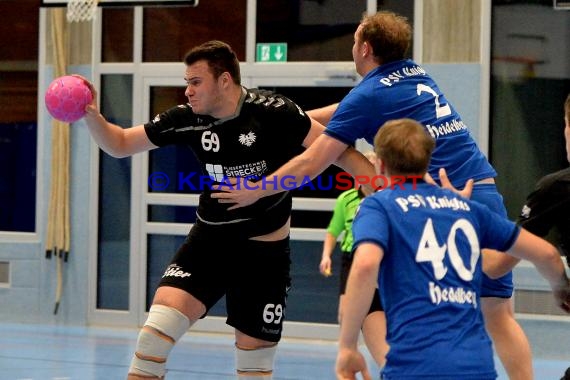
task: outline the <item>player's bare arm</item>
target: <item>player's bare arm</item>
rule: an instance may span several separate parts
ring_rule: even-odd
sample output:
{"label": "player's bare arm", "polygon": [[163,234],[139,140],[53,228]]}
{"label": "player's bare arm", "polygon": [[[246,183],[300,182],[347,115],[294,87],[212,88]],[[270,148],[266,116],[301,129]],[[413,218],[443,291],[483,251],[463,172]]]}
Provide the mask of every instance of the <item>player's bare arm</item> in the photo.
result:
{"label": "player's bare arm", "polygon": [[321,108],[310,110],[306,112],[310,117],[316,120],[322,124],[326,126],[330,120],[333,114],[336,110],[338,106],[338,102]]}
{"label": "player's bare arm", "polygon": [[337,242],[337,237],[327,231],[324,239],[322,252],[321,261],[319,265],[319,269],[320,273],[326,277],[332,276],[332,255]]}
{"label": "player's bare arm", "polygon": [[[260,198],[291,189],[292,183],[302,183],[305,178],[314,178],[337,160],[346,149],[347,145],[340,141],[331,137],[321,133],[308,148],[301,154],[292,159],[276,171],[268,175],[268,178],[275,179],[286,178],[290,180],[276,180],[272,183],[265,186],[260,186],[253,183],[249,183],[244,186],[236,186],[232,189],[222,192],[212,194],[212,198],[217,198],[220,203],[230,203],[235,204],[227,209],[229,210],[250,205]],[[363,160],[368,160],[364,156]]]}
{"label": "player's bare arm", "polygon": [[[497,279],[508,274],[512,270],[514,266],[509,264],[512,262],[512,256],[506,255],[502,252],[488,249],[484,249],[482,252],[482,267],[483,271],[486,275],[492,279]],[[518,264],[519,260],[516,261]]]}
{"label": "player's bare arm", "polygon": [[315,140],[323,133],[325,129],[324,125],[317,120],[313,118],[311,118],[311,127],[302,144],[304,148],[307,148],[312,145]]}
{"label": "player's bare arm", "polygon": [[357,247],[347,283],[343,312],[340,323],[339,348],[336,364],[337,379],[353,379],[357,372],[361,372],[364,379],[371,379],[364,359],[357,348],[360,331],[376,287],[378,272],[383,255],[382,249],[377,245],[370,243],[363,243]]}
{"label": "player's bare arm", "polygon": [[521,259],[530,260],[541,274],[549,283],[560,307],[568,313],[570,313],[570,282],[566,274],[564,264],[558,251],[553,245],[522,228],[518,238],[508,253]]}
{"label": "player's bare arm", "polygon": [[377,174],[373,165],[368,158],[365,157],[361,152],[350,146],[348,146],[342,153],[334,163],[334,164],[350,174],[354,177],[356,182],[367,189],[367,194],[375,192],[377,187],[382,186],[384,183],[372,183]]}
{"label": "player's bare arm", "polygon": [[157,148],[148,138],[143,125],[139,125],[125,129],[115,124],[108,122],[100,112],[97,101],[97,92],[92,83],[86,78],[79,75],[73,75],[82,79],[88,86],[93,95],[93,99],[91,103],[86,106],[86,113],[84,117],[91,135],[95,141],[103,151],[114,157],[119,158],[130,156],[137,153]]}
{"label": "player's bare arm", "polygon": [[96,115],[88,115],[84,117],[86,121],[91,135],[100,148],[108,154],[114,157],[119,158],[127,157],[131,155],[156,148],[156,146],[150,142],[142,125],[124,129],[117,125],[107,122],[105,118],[100,114]]}

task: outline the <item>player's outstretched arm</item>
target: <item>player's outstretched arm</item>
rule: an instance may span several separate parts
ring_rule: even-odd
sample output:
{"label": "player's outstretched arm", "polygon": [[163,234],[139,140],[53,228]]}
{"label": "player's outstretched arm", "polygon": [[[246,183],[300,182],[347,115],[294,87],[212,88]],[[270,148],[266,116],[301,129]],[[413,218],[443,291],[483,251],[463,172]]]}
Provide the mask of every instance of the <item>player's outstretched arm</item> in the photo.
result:
{"label": "player's outstretched arm", "polygon": [[156,148],[156,146],[150,142],[142,124],[134,127],[125,129],[115,124],[108,122],[99,110],[97,100],[97,92],[93,85],[85,78],[78,75],[73,75],[82,79],[89,87],[93,95],[93,99],[91,103],[86,106],[86,113],[84,117],[91,135],[100,148],[111,156],[119,158],[130,156],[134,154]]}
{"label": "player's outstretched arm", "polygon": [[361,243],[356,250],[348,279],[344,299],[344,304],[340,324],[339,347],[336,364],[337,379],[355,379],[356,373],[361,372],[364,379],[371,379],[365,360],[357,348],[358,340],[361,328],[369,309],[371,300],[374,296],[380,263],[383,256],[383,251],[380,246],[370,243]]}
{"label": "player's outstretched arm", "polygon": [[222,192],[213,193],[211,198],[217,198],[220,203],[229,203],[234,204],[228,210],[251,205],[260,198],[281,192],[294,189],[306,181],[308,178],[313,179],[321,173],[337,159],[346,149],[347,145],[338,140],[321,133],[317,139],[301,154],[293,158],[277,170],[266,177],[267,181],[262,185],[250,182],[241,186],[235,186],[231,189],[226,190]]}
{"label": "player's outstretched arm", "polygon": [[504,253],[499,251],[488,249],[482,249],[482,267],[483,271],[486,275],[492,279],[497,279],[507,274],[514,269],[514,267],[520,260],[513,261],[513,256],[507,255]]}
{"label": "player's outstretched arm", "polygon": [[306,113],[312,118],[316,120],[325,126],[326,126],[332,117],[333,114],[336,110],[338,106],[338,102],[327,106],[307,111]]}
{"label": "player's outstretched arm", "polygon": [[364,156],[361,152],[350,146],[348,146],[335,162],[335,165],[341,168],[350,174],[355,180],[356,184],[363,186],[367,188],[366,194],[372,193],[379,187],[384,185],[382,181],[375,183],[376,172],[374,166],[367,157]]}
{"label": "player's outstretched arm", "polygon": [[564,264],[558,251],[553,245],[533,234],[521,228],[520,234],[513,246],[508,252],[516,257],[531,261],[544,278],[549,282],[559,306],[568,313],[570,314],[570,282],[566,274]]}

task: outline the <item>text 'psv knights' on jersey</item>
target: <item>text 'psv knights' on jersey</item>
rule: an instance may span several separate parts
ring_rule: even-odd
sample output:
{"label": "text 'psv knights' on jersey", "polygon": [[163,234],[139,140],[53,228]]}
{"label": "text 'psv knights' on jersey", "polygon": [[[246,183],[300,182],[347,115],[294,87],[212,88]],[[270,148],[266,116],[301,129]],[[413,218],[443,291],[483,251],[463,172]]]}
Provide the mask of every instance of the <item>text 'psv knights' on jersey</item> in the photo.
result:
{"label": "text 'psv knights' on jersey", "polygon": [[328,125],[325,133],[348,144],[353,144],[358,138],[365,138],[371,145],[378,130],[386,121],[403,118],[413,119],[425,126],[437,143],[430,163],[429,171],[433,178],[438,179],[438,168],[445,168],[453,185],[461,189],[469,178],[476,180],[497,176],[496,172],[476,144],[460,116],[432,79],[423,68],[413,61],[408,59],[384,64],[368,73],[358,85],[352,89],[341,102]]}
{"label": "text 'psv knights' on jersey", "polygon": [[[226,119],[217,119],[210,116],[195,114],[189,104],[178,105],[158,115],[144,127],[151,142],[159,147],[173,144],[186,145],[192,150],[199,161],[203,171],[201,175],[209,177],[214,184],[220,182],[228,184],[227,178],[244,177],[260,178],[271,173],[303,150],[302,144],[311,127],[311,120],[294,102],[283,96],[264,90],[244,88],[236,113]],[[252,235],[272,232],[284,224],[290,215],[292,199],[289,191],[262,198],[250,206],[228,211],[229,204],[222,204],[210,196],[211,192],[225,187],[203,186],[197,214],[200,220],[212,225],[234,225],[238,222],[248,223]]]}
{"label": "text 'psv knights' on jersey", "polygon": [[520,230],[514,223],[501,217],[483,205],[461,197],[448,190],[421,182],[416,185],[409,183],[404,184],[405,189],[384,190],[364,198],[353,223],[354,247],[366,242],[380,246],[384,252],[379,275],[379,287],[387,321],[387,339],[390,347],[384,372],[389,380],[391,374],[395,378],[455,378],[471,379],[494,378],[494,367],[492,346],[485,330],[479,302],[482,283],[481,248],[491,248],[505,252],[512,246]]}

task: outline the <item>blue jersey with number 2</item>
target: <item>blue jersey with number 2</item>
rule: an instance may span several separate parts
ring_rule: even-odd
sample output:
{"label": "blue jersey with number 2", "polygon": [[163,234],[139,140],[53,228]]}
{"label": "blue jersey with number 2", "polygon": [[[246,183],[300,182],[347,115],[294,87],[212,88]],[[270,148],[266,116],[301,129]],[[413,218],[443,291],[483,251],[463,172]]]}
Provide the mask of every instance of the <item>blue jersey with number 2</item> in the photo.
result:
{"label": "blue jersey with number 2", "polygon": [[518,236],[519,228],[512,222],[489,210],[486,206],[463,198],[450,191],[421,182],[416,185],[407,182],[404,189],[386,189],[364,199],[358,211],[353,225],[354,247],[364,242],[374,243],[382,247],[384,254],[379,273],[379,287],[387,321],[387,338],[390,348],[382,379],[496,379],[491,342],[486,332],[480,307],[480,292],[482,283],[481,248],[490,248],[504,251],[510,248]]}
{"label": "blue jersey with number 2", "polygon": [[368,73],[362,80],[340,103],[328,125],[325,133],[347,144],[353,144],[357,139],[364,138],[371,144],[378,129],[388,120],[407,118],[413,119],[424,125],[437,142],[431,159],[429,171],[433,178],[438,179],[438,169],[444,166],[453,185],[457,187],[463,187],[466,181],[471,178],[478,180],[496,176],[496,172],[479,149],[460,116],[441,91],[434,81],[423,68],[411,60],[402,60],[382,65]]}

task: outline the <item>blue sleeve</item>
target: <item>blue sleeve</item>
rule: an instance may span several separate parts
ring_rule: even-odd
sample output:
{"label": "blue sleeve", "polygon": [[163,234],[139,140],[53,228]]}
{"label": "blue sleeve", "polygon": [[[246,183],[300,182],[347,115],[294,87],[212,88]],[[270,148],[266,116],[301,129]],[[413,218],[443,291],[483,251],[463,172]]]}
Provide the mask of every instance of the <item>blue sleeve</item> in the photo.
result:
{"label": "blue sleeve", "polygon": [[374,243],[380,246],[386,252],[389,245],[389,229],[388,216],[386,211],[379,200],[374,196],[367,196],[361,203],[355,217],[352,228],[353,230],[353,250],[355,250],[359,244],[366,242]]}
{"label": "blue sleeve", "polygon": [[504,252],[510,249],[520,234],[520,227],[513,222],[492,211],[484,205],[476,203],[475,206],[472,202],[471,205],[476,207],[476,211],[480,214],[478,220],[482,221],[480,231],[481,231],[480,244],[482,248],[489,248]]}
{"label": "blue sleeve", "polygon": [[365,95],[359,92],[352,91],[340,102],[338,107],[326,127],[325,134],[343,142],[348,145],[353,145],[357,139],[364,138],[371,144],[373,144],[373,139],[376,132],[380,126],[377,122],[374,113],[370,112],[371,102]]}

